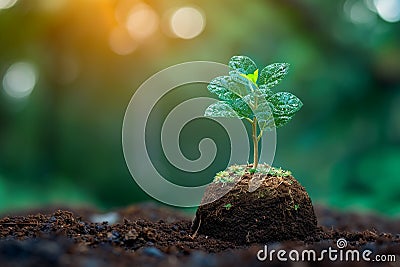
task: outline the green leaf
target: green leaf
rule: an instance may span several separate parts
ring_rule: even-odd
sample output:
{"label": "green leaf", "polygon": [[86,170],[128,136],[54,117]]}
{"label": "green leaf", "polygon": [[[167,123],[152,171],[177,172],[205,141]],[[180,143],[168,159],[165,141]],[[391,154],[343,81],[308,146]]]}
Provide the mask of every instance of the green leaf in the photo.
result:
{"label": "green leaf", "polygon": [[264,85],[269,88],[271,88],[279,83],[285,76],[288,73],[289,65],[288,63],[275,63],[267,66],[262,70],[258,80],[258,84],[260,85]]}
{"label": "green leaf", "polygon": [[[216,94],[220,100],[224,101],[231,106],[234,111],[239,114],[240,117],[246,117],[251,119],[253,116],[252,112],[249,106],[242,100],[242,96],[247,94],[251,89],[246,85],[237,81],[235,81],[236,77],[226,76],[221,76],[212,80],[208,86],[208,90],[212,93]],[[246,78],[240,77],[244,80]],[[241,76],[238,73],[237,76]],[[249,84],[248,80],[246,83]]]}
{"label": "green leaf", "polygon": [[233,99],[232,93],[240,97],[243,97],[251,92],[250,82],[243,77],[238,74],[232,73],[232,76],[221,76],[216,78],[211,81],[207,88],[210,92],[214,93],[222,100],[229,100]]}
{"label": "green leaf", "polygon": [[246,75],[249,74],[254,74],[254,73],[257,69],[257,65],[255,64],[253,60],[246,56],[234,56],[230,59],[229,64],[228,64],[231,70],[236,70]]}
{"label": "green leaf", "polygon": [[251,109],[241,98],[237,97],[236,99],[231,101],[227,101],[227,102],[241,117],[246,118],[253,119],[253,113]]}
{"label": "green leaf", "polygon": [[205,111],[204,116],[209,117],[224,117],[237,118],[242,119],[243,117],[238,114],[230,105],[223,101],[218,101],[218,102],[211,104]]}
{"label": "green leaf", "polygon": [[256,71],[252,74],[248,74],[245,76],[255,84],[257,83],[258,78],[259,74],[259,70],[257,68]]}
{"label": "green leaf", "polygon": [[274,94],[271,88],[280,82],[288,72],[289,64],[285,63],[275,63],[267,66],[259,73],[256,64],[249,58],[245,56],[235,56],[230,59],[229,65],[230,69],[229,76],[221,76],[213,79],[207,87],[210,92],[216,94],[221,101],[213,104],[208,107],[205,112],[205,116],[214,117],[223,117],[248,118],[252,120],[255,116],[258,122],[259,128],[264,131],[273,129],[284,125],[291,120],[295,113],[301,108],[303,104],[297,97],[290,93],[284,92],[279,92]]}
{"label": "green leaf", "polygon": [[299,110],[300,110],[303,104],[296,96],[288,92],[278,92],[271,96],[268,100],[272,105],[273,114],[276,116],[289,116],[295,113]]}
{"label": "green leaf", "polygon": [[[251,80],[248,76],[237,71],[230,71],[229,74],[231,78],[232,82],[231,87],[232,85],[232,89],[240,96],[243,97],[248,94],[252,92],[258,88],[256,83]],[[235,89],[235,87],[240,87],[240,89]],[[233,83],[238,83],[236,84]]]}
{"label": "green leaf", "polygon": [[273,113],[271,109],[270,104],[267,100],[266,95],[260,94],[260,92],[256,91],[244,97],[243,99],[252,109],[254,115],[257,119],[258,124],[260,129],[264,131],[267,130],[269,131],[275,128]]}
{"label": "green leaf", "polygon": [[260,85],[258,89],[261,94],[265,95],[267,99],[273,95],[275,93],[272,90],[265,85]]}
{"label": "green leaf", "polygon": [[229,79],[229,76],[220,76],[215,78],[208,84],[207,88],[210,92],[216,94],[220,100],[230,100],[234,98],[235,96],[235,94],[226,88],[226,84],[228,79]]}
{"label": "green leaf", "polygon": [[258,68],[253,74],[246,74],[248,75],[239,72],[241,76],[252,82],[256,87],[257,85],[257,83],[259,72]]}
{"label": "green leaf", "polygon": [[284,115],[280,116],[278,115],[274,115],[274,123],[276,128],[278,128],[283,126],[289,122],[293,117],[295,115],[289,116]]}

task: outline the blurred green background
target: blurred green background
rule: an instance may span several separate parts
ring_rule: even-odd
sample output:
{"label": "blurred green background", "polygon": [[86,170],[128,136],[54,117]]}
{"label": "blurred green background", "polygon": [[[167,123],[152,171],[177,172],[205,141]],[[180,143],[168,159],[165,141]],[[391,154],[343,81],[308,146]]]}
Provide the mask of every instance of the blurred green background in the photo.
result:
{"label": "blurred green background", "polygon": [[[261,66],[276,62],[290,62],[291,70],[287,78],[277,87],[280,91],[288,90],[301,98],[305,105],[290,124],[278,130],[278,141],[274,165],[292,170],[295,176],[307,189],[315,202],[342,208],[373,211],[393,215],[400,213],[400,0],[345,0],[335,1],[299,0],[221,0],[217,1],[157,0],[146,1],[124,0],[0,0],[0,211],[50,204],[90,204],[105,209],[150,199],[133,181],[124,161],[121,142],[121,131],[124,112],[136,88],[153,74],[171,65],[187,61],[206,60],[227,63],[231,55],[249,55]],[[213,172],[225,168],[226,160],[215,161]],[[204,85],[199,91],[199,95],[208,95]],[[154,148],[152,154],[163,152]],[[175,180],[182,178],[172,172]]]}

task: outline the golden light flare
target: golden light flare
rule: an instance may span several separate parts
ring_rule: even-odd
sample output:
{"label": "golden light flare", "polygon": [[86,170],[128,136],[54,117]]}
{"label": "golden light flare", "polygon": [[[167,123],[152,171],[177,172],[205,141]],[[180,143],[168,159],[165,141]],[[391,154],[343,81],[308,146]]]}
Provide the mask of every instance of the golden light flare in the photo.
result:
{"label": "golden light flare", "polygon": [[57,12],[61,10],[67,6],[68,2],[68,0],[39,0],[38,3],[39,8],[47,12]]}
{"label": "golden light flare", "polygon": [[112,51],[119,55],[126,55],[130,54],[137,48],[137,44],[131,37],[129,33],[126,28],[120,27],[115,27],[112,31],[109,38],[109,44]]}
{"label": "golden light flare", "polygon": [[139,3],[141,3],[141,1],[135,0],[119,0],[114,10],[115,16],[116,21],[120,24],[125,24],[127,18],[132,7]]}
{"label": "golden light flare", "polygon": [[126,27],[128,31],[133,38],[137,40],[143,40],[151,36],[158,29],[159,23],[159,19],[158,14],[154,11],[152,7],[144,3],[137,3],[130,11],[128,16],[126,20]]}
{"label": "golden light flare", "polygon": [[185,7],[182,7],[173,12],[170,21],[170,27],[173,34],[178,37],[184,39],[191,39],[196,37],[202,33],[204,29],[205,25],[205,17],[201,11],[197,8],[189,6]]}

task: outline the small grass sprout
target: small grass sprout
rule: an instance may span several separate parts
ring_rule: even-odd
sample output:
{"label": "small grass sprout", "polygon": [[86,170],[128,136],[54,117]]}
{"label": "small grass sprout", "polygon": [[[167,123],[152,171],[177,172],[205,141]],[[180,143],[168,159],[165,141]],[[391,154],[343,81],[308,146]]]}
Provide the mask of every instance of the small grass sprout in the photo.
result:
{"label": "small grass sprout", "polygon": [[223,206],[226,210],[230,210],[232,206],[232,205],[233,204],[229,203]]}
{"label": "small grass sprout", "polygon": [[215,176],[213,181],[216,183],[230,183],[234,182],[234,177],[232,177],[228,171],[219,171]]}

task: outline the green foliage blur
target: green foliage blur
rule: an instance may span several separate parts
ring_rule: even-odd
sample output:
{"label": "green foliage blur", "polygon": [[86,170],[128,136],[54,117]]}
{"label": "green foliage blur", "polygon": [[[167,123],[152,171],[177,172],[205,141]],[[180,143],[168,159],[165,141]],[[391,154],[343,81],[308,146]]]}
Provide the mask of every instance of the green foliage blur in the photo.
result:
{"label": "green foliage blur", "polygon": [[[279,129],[274,166],[290,169],[298,180],[307,188],[314,202],[341,208],[373,211],[393,215],[400,214],[400,24],[400,16],[395,9],[382,9],[382,0],[343,0],[337,1],[297,0],[255,0],[251,1],[225,0],[216,1],[158,0],[139,1],[133,0],[18,0],[13,7],[5,8],[9,1],[0,0],[0,211],[51,204],[94,205],[103,208],[110,208],[150,199],[133,181],[126,166],[122,152],[121,131],[124,113],[131,97],[140,84],[155,73],[171,65],[194,60],[207,60],[225,63],[234,55],[248,55],[262,66],[275,62],[287,62],[291,64],[291,72],[279,86],[280,91],[287,90],[298,96],[305,105],[291,123]],[[201,11],[206,21],[204,32],[191,39],[172,37],[168,27],[171,11],[184,6],[192,6]],[[184,153],[196,158],[198,141],[204,133],[200,122],[193,130],[184,128],[181,141]],[[124,35],[124,23],[133,7],[141,4],[152,10],[133,22],[133,28],[139,31],[133,39]],[[162,123],[163,113],[178,102],[180,95],[169,96],[154,123]],[[21,76],[27,68],[17,68],[14,76],[7,74],[16,62],[28,62],[28,76]],[[32,91],[17,92],[18,86],[26,86],[32,79],[36,82]],[[214,173],[224,169],[224,158],[215,162]],[[200,95],[210,96],[205,85],[198,89]],[[169,169],[174,181],[184,179]],[[150,146],[154,155],[162,153],[160,148]],[[216,141],[226,142],[226,135],[220,134]],[[155,163],[163,165],[164,160],[161,156]]]}

